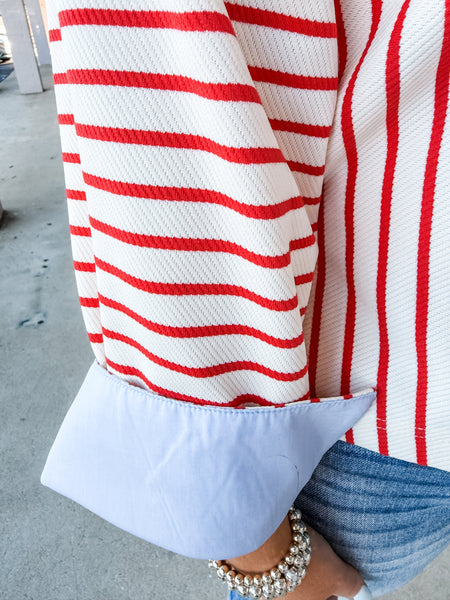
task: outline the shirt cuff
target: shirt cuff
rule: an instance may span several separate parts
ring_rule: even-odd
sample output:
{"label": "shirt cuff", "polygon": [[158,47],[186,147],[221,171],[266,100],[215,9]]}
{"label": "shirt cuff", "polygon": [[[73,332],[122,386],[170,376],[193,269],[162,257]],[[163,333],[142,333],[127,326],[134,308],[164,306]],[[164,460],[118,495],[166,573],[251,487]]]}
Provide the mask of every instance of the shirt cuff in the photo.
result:
{"label": "shirt cuff", "polygon": [[240,409],[203,406],[163,397],[131,385],[94,362],[60,429],[49,454],[41,479],[44,485],[72,499],[113,524],[145,540],[180,554],[199,559],[236,557],[253,551],[264,543],[279,526],[296,497],[309,478],[324,453],[366,412],[377,394],[372,388],[354,395],[312,402],[304,401],[279,407],[264,407]]}

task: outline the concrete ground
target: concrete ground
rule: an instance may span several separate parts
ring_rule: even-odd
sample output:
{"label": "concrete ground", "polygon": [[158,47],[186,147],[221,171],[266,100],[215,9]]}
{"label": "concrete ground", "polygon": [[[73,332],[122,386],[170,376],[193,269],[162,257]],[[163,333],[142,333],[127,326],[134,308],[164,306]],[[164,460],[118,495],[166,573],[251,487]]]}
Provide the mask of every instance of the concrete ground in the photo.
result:
{"label": "concrete ground", "polygon": [[[50,67],[43,67],[42,72],[46,90],[43,94],[20,95],[14,73],[0,84],[0,200],[5,210],[0,233],[0,600],[225,600],[224,588],[209,571],[205,562],[188,559],[163,550],[118,529],[71,501],[42,486],[39,479],[49,448],[93,358],[81,318],[71,260],[60,145]],[[406,587],[388,596],[384,600],[450,600],[450,548],[430,565],[422,575]]]}

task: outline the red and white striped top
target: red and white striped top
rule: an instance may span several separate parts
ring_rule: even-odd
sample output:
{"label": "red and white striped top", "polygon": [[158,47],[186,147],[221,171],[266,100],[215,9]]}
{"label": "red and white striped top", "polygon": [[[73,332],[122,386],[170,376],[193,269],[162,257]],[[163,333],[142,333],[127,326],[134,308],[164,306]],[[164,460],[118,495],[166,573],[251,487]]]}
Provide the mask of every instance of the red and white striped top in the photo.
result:
{"label": "red and white striped top", "polygon": [[450,335],[450,211],[450,126],[448,122],[450,53],[450,0],[335,0],[237,0],[48,0],[49,33],[66,183],[74,263],[84,319],[96,359],[112,373],[133,384],[181,401],[222,406],[277,405],[319,397],[349,395],[374,386],[378,401],[347,435],[347,441],[406,460],[450,470]]}

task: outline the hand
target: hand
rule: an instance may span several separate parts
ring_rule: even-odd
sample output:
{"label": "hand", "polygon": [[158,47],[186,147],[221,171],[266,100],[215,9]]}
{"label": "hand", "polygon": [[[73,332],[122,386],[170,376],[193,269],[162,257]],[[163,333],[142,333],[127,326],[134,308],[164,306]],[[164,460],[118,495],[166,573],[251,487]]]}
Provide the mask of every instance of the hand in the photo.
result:
{"label": "hand", "polygon": [[[355,569],[343,561],[333,550],[326,540],[311,527],[306,526],[311,539],[311,560],[305,577],[296,590],[286,596],[286,600],[335,600],[337,596],[352,598],[356,595],[364,584],[363,579]],[[289,548],[291,537],[291,532],[288,518],[287,516],[275,533],[255,552],[227,561],[240,572],[252,575],[269,570],[283,558]]]}
{"label": "hand", "polygon": [[359,591],[364,584],[364,580],[352,566],[344,562],[333,550],[326,540],[317,532],[309,526],[306,527],[311,539],[311,560],[305,577],[299,587],[285,598],[292,600],[335,600],[338,595],[346,598],[353,598]]}

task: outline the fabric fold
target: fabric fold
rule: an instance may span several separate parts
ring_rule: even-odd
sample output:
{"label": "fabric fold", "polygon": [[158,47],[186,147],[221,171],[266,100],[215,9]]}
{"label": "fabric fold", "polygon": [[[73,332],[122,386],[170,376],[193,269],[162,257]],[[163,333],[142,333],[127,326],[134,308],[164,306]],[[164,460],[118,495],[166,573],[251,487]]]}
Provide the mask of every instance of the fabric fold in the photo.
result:
{"label": "fabric fold", "polygon": [[304,401],[280,407],[249,408],[241,409],[200,406],[160,396],[129,384],[94,362],[62,425],[50,452],[41,479],[43,484],[72,499],[111,523],[143,539],[177,553],[198,559],[235,557],[255,550],[275,531],[323,455],[366,411],[376,396],[374,389],[365,390],[351,397],[341,397],[312,402]]}

